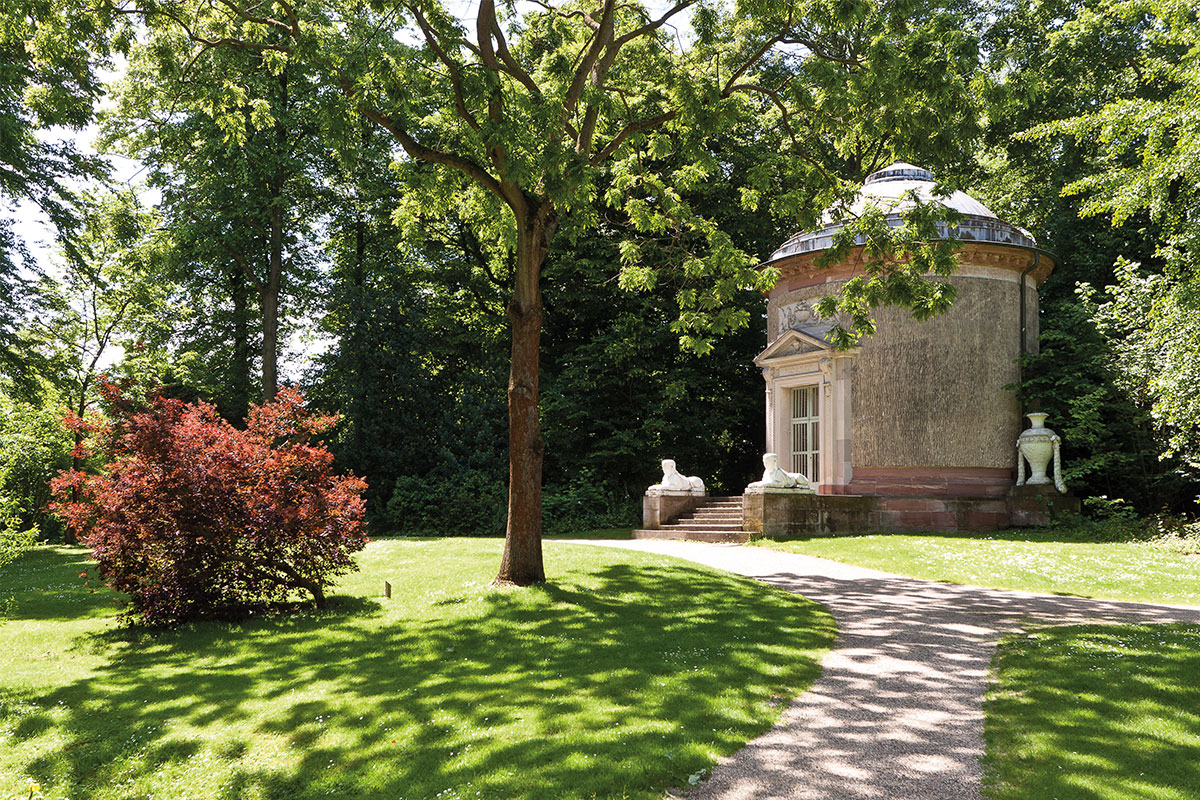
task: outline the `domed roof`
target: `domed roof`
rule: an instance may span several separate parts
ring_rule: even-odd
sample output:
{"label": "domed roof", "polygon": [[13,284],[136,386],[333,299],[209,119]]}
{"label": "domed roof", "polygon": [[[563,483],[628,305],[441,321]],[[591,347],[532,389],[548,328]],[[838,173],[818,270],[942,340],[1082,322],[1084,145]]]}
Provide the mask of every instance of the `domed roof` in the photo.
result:
{"label": "domed roof", "polygon": [[[821,217],[821,229],[794,234],[767,261],[772,261],[788,256],[827,249],[832,246],[834,235],[842,228],[847,217],[860,215],[868,205],[875,205],[884,210],[891,226],[902,225],[902,213],[914,205],[908,193],[913,192],[923,203],[935,199],[933,175],[927,170],[901,161],[868,175],[860,192],[847,209],[828,209]],[[939,227],[942,237],[1014,245],[1032,248],[1037,246],[1035,239],[1026,231],[1001,219],[976,199],[961,191],[956,191],[948,196],[936,196],[937,200],[964,216],[955,228]]]}

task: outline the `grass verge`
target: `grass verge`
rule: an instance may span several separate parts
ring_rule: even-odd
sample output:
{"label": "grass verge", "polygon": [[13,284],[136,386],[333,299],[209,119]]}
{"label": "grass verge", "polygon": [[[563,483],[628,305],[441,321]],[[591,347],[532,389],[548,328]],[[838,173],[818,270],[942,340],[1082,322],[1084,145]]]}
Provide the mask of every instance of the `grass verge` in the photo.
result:
{"label": "grass verge", "polygon": [[612,529],[593,529],[574,532],[561,538],[571,539],[606,540],[628,540],[632,539],[632,528],[614,528]]}
{"label": "grass verge", "polygon": [[1064,529],[1023,529],[979,534],[885,534],[755,542],[761,546],[801,553],[920,578],[995,588],[1066,594],[1107,599],[1200,605],[1200,556],[1150,542],[1093,542]]}
{"label": "grass verge", "polygon": [[984,795],[991,800],[1027,800],[1031,798],[1055,798],[1059,800],[1193,800],[1200,795],[1200,626],[1061,626],[1010,637],[1002,643],[993,668],[995,679],[985,701],[986,774]]}
{"label": "grass verge", "polygon": [[[553,584],[507,592],[487,588],[499,561],[500,540],[377,541],[359,556],[362,571],[341,582],[330,610],[153,632],[117,626],[111,592],[87,587],[77,575],[92,566],[81,549],[40,548],[6,568],[0,578],[0,595],[16,594],[18,607],[0,626],[0,797],[26,797],[30,781],[38,781],[47,798],[388,798],[649,798],[682,783],[769,726],[782,703],[817,678],[819,657],[835,636],[831,617],[812,602],[760,584],[661,556],[548,543],[545,556]],[[383,580],[393,585],[393,599],[382,598]]]}

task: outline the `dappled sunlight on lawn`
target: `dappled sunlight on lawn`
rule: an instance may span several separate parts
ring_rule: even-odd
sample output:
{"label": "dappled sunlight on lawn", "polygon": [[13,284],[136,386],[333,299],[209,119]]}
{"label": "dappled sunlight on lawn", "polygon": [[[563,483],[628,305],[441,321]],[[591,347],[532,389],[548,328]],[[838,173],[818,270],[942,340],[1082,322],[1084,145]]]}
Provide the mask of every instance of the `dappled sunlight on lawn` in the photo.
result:
{"label": "dappled sunlight on lawn", "polygon": [[[621,545],[641,551],[676,555],[750,575],[823,603],[834,615],[840,631],[836,645],[824,660],[822,676],[788,708],[781,724],[722,764],[707,783],[690,796],[693,800],[800,797],[816,800],[889,800],[915,798],[980,798],[984,744],[984,697],[997,644],[1006,635],[1026,636],[1047,626],[1108,624],[1168,632],[1183,623],[1200,634],[1200,609],[996,590],[916,579],[764,548],[706,545],[698,543],[639,540]],[[1081,795],[1098,800],[1123,800],[1128,797],[1194,797],[1195,774],[1189,769],[1125,774],[1159,793]],[[1194,720],[1198,705],[1190,691],[1162,697],[1154,708],[1156,716],[1175,714]],[[1041,664],[1051,685],[1094,667],[1087,658],[1065,658]],[[1036,779],[1003,800],[1046,800],[1063,795],[1038,791]],[[1087,691],[1121,708],[1120,683],[1115,681],[1111,697],[1102,679]],[[1060,730],[1059,748],[1083,753],[1071,743],[1075,735],[1087,735],[1087,729]],[[1029,772],[1058,770],[1061,762],[1043,759],[1022,764]],[[1177,671],[1177,687],[1200,681],[1200,669]],[[1160,673],[1155,668],[1138,677],[1140,693],[1159,680]],[[1137,750],[1137,735],[1126,735],[1121,746]],[[1039,673],[1033,668],[1025,683],[1037,686]],[[989,725],[1006,710],[989,708]],[[1114,783],[1123,777],[1115,770],[1105,776]],[[1175,648],[1166,632],[1160,642]],[[1059,777],[1068,782],[1086,773]],[[1200,648],[1191,643],[1186,648],[1194,655]]]}
{"label": "dappled sunlight on lawn", "polygon": [[[57,636],[54,621],[39,621],[43,644],[0,628],[0,643],[14,664],[42,648],[70,655],[68,669],[53,674],[26,667],[7,680],[0,716],[0,797],[22,790],[25,777],[40,780],[47,797],[378,797],[382,798],[647,797],[707,766],[767,727],[781,696],[791,696],[817,676],[819,652],[833,640],[831,619],[812,603],[777,590],[662,557],[560,545],[546,547],[551,584],[528,590],[491,591],[499,542],[458,540],[445,542],[376,542],[362,555],[363,571],[345,580],[332,608],[229,625],[205,623],[157,633],[117,627],[98,617],[84,635]],[[72,574],[78,553],[59,551],[63,577]],[[393,600],[380,596],[385,578],[396,588]],[[34,621],[37,613],[23,601],[17,614]]]}
{"label": "dappled sunlight on lawn", "polygon": [[1027,798],[1189,800],[1200,796],[1200,626],[1061,626],[1013,636],[1002,644],[996,665],[997,678],[987,698],[988,797],[997,800],[1023,800]]}

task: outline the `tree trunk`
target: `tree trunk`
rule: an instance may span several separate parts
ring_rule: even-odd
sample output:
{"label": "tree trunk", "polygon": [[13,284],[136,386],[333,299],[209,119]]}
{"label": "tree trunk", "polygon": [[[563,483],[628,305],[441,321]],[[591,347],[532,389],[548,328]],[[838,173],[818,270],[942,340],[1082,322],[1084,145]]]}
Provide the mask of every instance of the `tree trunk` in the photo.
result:
{"label": "tree trunk", "polygon": [[[262,293],[263,340],[262,345],[263,379],[263,402],[271,402],[275,398],[278,387],[277,357],[278,353],[278,322],[279,302],[283,264],[284,188],[287,178],[284,167],[278,166],[268,183],[270,200],[269,217],[269,271]],[[276,155],[279,159],[287,152],[288,130],[280,115],[276,120],[274,131],[278,150]],[[289,106],[288,75],[286,69],[278,76],[279,104],[282,114],[286,114]]]}
{"label": "tree trunk", "polygon": [[[76,455],[79,451],[83,441],[83,434],[77,430],[73,436],[72,471],[76,473],[82,472],[83,466],[83,459]],[[71,545],[78,544],[78,539],[71,525],[65,525],[63,529],[63,538],[64,544]],[[72,486],[70,500],[74,503],[78,503],[81,498],[78,486]]]}
{"label": "tree trunk", "polygon": [[244,420],[248,413],[252,393],[250,337],[249,332],[249,305],[251,301],[245,276],[239,265],[235,263],[231,267],[230,277],[233,308],[233,351],[228,373],[231,398],[230,414],[238,420]]}
{"label": "tree trunk", "polygon": [[539,423],[539,361],[542,318],[542,298],[540,290],[540,272],[554,227],[535,210],[518,219],[514,292],[508,308],[512,336],[510,374],[508,390],[510,478],[507,525],[505,547],[496,583],[525,586],[545,581],[541,544],[542,524],[542,471],[544,446]]}
{"label": "tree trunk", "polygon": [[269,273],[261,293],[261,309],[263,324],[262,357],[262,383],[264,402],[270,402],[274,399],[278,386],[277,360],[278,348],[278,317],[280,288],[282,269],[282,241],[283,215],[280,206],[280,198],[273,198],[270,214]]}
{"label": "tree trunk", "polygon": [[[73,435],[72,472],[79,473],[83,471],[84,459],[79,456],[84,439],[83,431],[75,430]],[[87,409],[87,393],[90,383],[90,367],[89,372],[83,376],[80,386],[79,402],[74,410],[79,419],[83,419]],[[64,543],[68,545],[79,544],[78,538],[71,526],[67,525],[64,529]],[[71,491],[71,502],[78,503],[81,498],[78,486],[74,486]],[[92,363],[94,368],[95,358]]]}
{"label": "tree trunk", "polygon": [[[351,396],[351,406],[349,418],[356,453],[361,457],[366,447],[366,421],[369,410],[368,386],[367,375],[369,370],[366,348],[367,337],[366,333],[367,319],[365,281],[366,226],[361,206],[356,210],[355,223],[355,264],[352,276],[354,310],[352,314],[350,329],[347,335],[347,344],[352,355],[353,372],[347,388]],[[355,204],[359,202],[357,186]]]}

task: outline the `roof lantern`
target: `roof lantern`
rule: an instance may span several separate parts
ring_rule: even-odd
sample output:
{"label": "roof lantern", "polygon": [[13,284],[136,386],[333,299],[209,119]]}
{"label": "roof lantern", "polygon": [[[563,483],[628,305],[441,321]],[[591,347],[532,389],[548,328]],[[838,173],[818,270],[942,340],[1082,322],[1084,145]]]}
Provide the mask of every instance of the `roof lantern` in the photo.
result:
{"label": "roof lantern", "polygon": [[948,195],[934,195],[935,182],[931,171],[903,162],[898,162],[868,175],[859,193],[846,208],[837,207],[826,210],[821,218],[821,228],[796,233],[772,254],[767,264],[786,257],[825,250],[831,247],[835,236],[848,218],[861,214],[869,204],[883,209],[891,226],[902,226],[904,212],[913,206],[912,195],[916,195],[922,202],[937,200],[961,214],[963,219],[955,226],[938,225],[942,238],[953,238],[968,242],[981,242],[1029,248],[1037,248],[1037,242],[1030,233],[1001,219],[976,199],[961,191],[955,191]]}
{"label": "roof lantern", "polygon": [[933,182],[933,176],[931,172],[922,168],[902,162],[896,162],[890,166],[872,173],[865,180],[865,185],[897,180],[912,180],[926,182]]}

